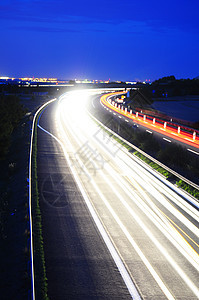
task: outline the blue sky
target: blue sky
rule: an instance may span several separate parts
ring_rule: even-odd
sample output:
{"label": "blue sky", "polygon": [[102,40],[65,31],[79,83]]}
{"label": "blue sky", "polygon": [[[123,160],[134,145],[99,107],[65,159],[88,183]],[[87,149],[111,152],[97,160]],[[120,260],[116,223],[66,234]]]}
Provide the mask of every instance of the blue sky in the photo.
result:
{"label": "blue sky", "polygon": [[83,1],[49,0],[0,0],[0,31],[1,35],[0,58],[0,76],[9,76],[20,77],[24,76],[47,77],[56,77],[66,79],[80,78],[122,80],[144,80],[149,79],[153,80],[168,75],[174,75],[178,78],[193,78],[199,75],[199,24],[198,19],[199,1],[193,0],[175,1],[177,0],[160,1],[154,0],[148,1],[120,0]]}

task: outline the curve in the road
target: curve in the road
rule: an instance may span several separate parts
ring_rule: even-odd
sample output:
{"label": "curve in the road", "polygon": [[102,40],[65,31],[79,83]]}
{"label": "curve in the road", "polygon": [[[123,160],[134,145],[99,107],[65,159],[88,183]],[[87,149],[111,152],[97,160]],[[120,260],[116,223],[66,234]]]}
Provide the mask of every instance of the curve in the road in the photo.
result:
{"label": "curve in the road", "polygon": [[[182,131],[179,127],[177,128],[178,129],[167,126],[166,122],[162,121],[161,123],[157,123],[154,117],[153,119],[146,118],[146,115],[141,114],[137,112],[138,113],[133,113],[131,109],[129,113],[128,108],[123,108],[122,105],[119,105],[113,101],[110,100],[110,98],[116,95],[121,94],[121,93],[117,92],[115,93],[110,93],[102,96],[101,99],[101,103],[111,110],[116,112],[121,115],[125,116],[127,118],[132,120],[136,123],[140,124],[145,127],[152,130],[157,132],[188,145],[192,146],[199,149],[199,138],[194,130],[192,130],[193,132],[191,133]],[[169,139],[168,142],[170,142]]]}

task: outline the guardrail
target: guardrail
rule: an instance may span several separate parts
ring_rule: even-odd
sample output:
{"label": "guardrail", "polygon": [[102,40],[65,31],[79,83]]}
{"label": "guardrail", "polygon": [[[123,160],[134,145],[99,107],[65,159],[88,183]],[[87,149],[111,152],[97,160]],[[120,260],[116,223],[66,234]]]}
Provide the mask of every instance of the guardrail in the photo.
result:
{"label": "guardrail", "polygon": [[[97,119],[90,113],[89,114],[96,122],[102,126],[113,135],[115,136],[134,149],[142,154],[149,159],[163,168],[168,171],[175,176],[190,185],[194,188],[199,189],[199,185],[196,184],[186,178],[178,173],[174,171],[156,159],[146,153],[140,149],[123,138],[105,125]],[[152,170],[160,175],[158,172],[148,165],[147,166]],[[143,164],[143,162],[140,158],[136,156],[136,158],[142,162]],[[192,198],[192,196],[190,195],[188,196]],[[198,202],[197,198],[196,201]],[[131,155],[133,155],[132,153]],[[194,199],[195,201],[195,198]]]}
{"label": "guardrail", "polygon": [[160,119],[155,117],[149,116],[140,112],[129,109],[121,104],[119,104],[113,100],[111,100],[111,98],[120,93],[110,93],[101,97],[101,103],[110,109],[132,120],[137,123],[139,123],[143,126],[150,128],[157,132],[162,133],[163,133],[168,136],[177,140],[190,145],[194,147],[199,148],[199,131],[195,129],[186,127],[182,125],[175,123],[163,120]]}

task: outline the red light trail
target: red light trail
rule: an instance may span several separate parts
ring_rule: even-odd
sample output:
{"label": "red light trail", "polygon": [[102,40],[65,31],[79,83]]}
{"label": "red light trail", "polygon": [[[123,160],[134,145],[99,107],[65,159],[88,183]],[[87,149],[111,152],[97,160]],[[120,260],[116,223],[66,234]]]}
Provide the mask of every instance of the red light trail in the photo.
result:
{"label": "red light trail", "polygon": [[183,127],[178,124],[169,122],[165,122],[164,120],[154,118],[145,114],[143,114],[139,112],[133,112],[131,109],[130,111],[125,107],[122,106],[122,104],[119,104],[114,101],[110,99],[112,95],[113,96],[121,94],[121,92],[116,92],[118,93],[110,93],[102,96],[100,100],[105,106],[121,115],[122,115],[147,128],[165,135],[181,142],[192,146],[196,148],[199,148],[199,137],[196,130],[189,128]]}

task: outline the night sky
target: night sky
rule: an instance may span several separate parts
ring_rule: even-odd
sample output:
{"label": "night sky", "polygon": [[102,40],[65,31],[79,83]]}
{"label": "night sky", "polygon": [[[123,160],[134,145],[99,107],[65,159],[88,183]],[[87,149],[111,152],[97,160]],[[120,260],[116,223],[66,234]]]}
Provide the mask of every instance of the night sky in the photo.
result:
{"label": "night sky", "polygon": [[0,0],[0,30],[1,34],[0,53],[0,76],[19,77],[56,77],[60,79],[81,79],[86,78],[90,79],[113,80],[154,80],[164,76],[174,75],[178,78],[193,78],[199,75],[199,0],[169,0],[165,1],[155,0],[148,1],[130,0],[103,0],[99,1],[89,0]]}

